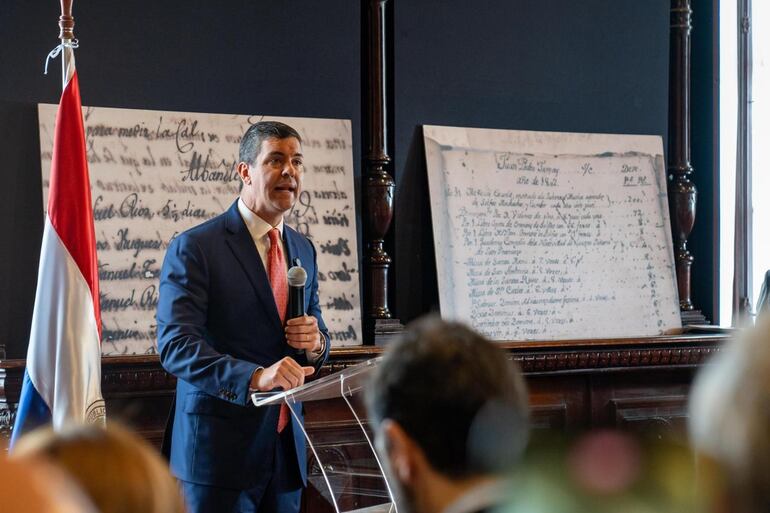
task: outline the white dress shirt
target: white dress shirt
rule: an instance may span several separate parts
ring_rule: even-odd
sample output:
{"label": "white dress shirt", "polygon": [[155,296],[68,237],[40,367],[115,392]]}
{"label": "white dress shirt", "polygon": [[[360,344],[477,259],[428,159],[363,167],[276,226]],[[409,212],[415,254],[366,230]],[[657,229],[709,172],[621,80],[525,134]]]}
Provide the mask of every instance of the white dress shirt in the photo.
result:
{"label": "white dress shirt", "polygon": [[284,222],[282,217],[277,226],[274,227],[269,223],[261,218],[247,207],[242,199],[238,198],[238,209],[256,246],[258,252],[266,272],[267,270],[267,255],[271,244],[268,233],[271,229],[276,228],[279,230],[285,266],[288,261],[288,257],[283,239]]}
{"label": "white dress shirt", "polygon": [[[260,217],[246,206],[242,199],[239,198],[237,204],[238,209],[255,244],[257,250],[266,272],[267,272],[267,257],[271,244],[268,232],[274,228],[279,229],[282,253],[284,256],[284,264],[288,270],[288,256],[283,238],[284,222],[283,217],[275,227]],[[321,341],[321,352],[319,353],[308,350],[305,351],[308,361],[313,362],[322,356],[324,348],[325,337],[319,334]]]}

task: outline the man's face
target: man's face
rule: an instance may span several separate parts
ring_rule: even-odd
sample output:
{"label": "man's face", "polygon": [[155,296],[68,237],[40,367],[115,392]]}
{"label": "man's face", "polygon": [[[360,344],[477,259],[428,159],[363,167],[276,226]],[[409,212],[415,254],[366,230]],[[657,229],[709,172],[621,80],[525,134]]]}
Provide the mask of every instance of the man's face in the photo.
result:
{"label": "man's face", "polygon": [[295,136],[282,139],[272,138],[264,140],[253,165],[246,166],[243,162],[239,167],[239,172],[244,182],[244,186],[241,195],[247,206],[264,220],[275,226],[283,215],[291,209],[299,196],[301,189],[302,179],[304,171],[301,144]]}

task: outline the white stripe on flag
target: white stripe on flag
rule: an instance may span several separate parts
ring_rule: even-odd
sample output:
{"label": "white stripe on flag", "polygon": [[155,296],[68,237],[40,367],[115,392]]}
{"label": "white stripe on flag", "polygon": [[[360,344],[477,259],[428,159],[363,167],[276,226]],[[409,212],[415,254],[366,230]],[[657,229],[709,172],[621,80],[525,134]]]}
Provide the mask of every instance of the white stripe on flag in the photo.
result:
{"label": "white stripe on flag", "polygon": [[90,289],[73,258],[46,217],[42,244],[35,304],[27,360],[27,368],[31,381],[52,412],[54,429],[58,429],[68,422],[94,422],[104,418],[104,402],[101,395],[101,354],[93,303]]}

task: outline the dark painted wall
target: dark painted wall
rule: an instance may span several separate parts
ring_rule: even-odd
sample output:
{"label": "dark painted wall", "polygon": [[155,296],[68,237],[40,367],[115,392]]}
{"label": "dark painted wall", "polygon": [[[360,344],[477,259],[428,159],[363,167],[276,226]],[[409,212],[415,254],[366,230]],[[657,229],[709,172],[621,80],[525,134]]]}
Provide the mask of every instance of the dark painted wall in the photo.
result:
{"label": "dark painted wall", "polygon": [[718,319],[719,251],[719,238],[718,233],[720,220],[719,201],[719,84],[718,39],[719,19],[718,14],[719,0],[704,0],[695,3],[693,17],[691,83],[692,89],[691,118],[693,181],[698,189],[695,224],[690,239],[690,250],[695,258],[692,275],[692,298],[695,308],[701,309],[706,317],[713,322],[730,323],[732,319]]}
{"label": "dark painted wall", "polygon": [[[259,114],[352,119],[357,181],[360,174],[361,9],[359,0],[283,0],[275,2],[265,0],[187,1],[133,1],[102,0],[95,2],[74,2],[75,33],[80,42],[77,59],[83,105],[221,113]],[[57,103],[61,88],[61,60],[52,61],[48,77],[42,74],[44,58],[57,43],[59,4],[56,0],[40,1],[6,0],[0,6],[4,44],[0,46],[0,101],[24,102],[20,105],[4,105],[0,117],[3,137],[0,146],[4,186],[0,188],[0,232],[3,238],[0,273],[0,344],[6,344],[8,357],[23,357],[26,353],[42,231],[42,200],[37,129],[31,104],[39,102]]]}
{"label": "dark painted wall", "polygon": [[[666,147],[668,99],[669,0],[588,0],[577,2],[570,0],[471,2],[463,0],[438,0],[394,3],[395,48],[394,53],[395,136],[396,212],[395,254],[396,258],[395,299],[397,312],[405,321],[438,305],[429,207],[420,124],[513,129],[661,135]],[[421,274],[433,277],[422,281]]]}
{"label": "dark painted wall", "polygon": [[43,226],[43,204],[37,117],[35,104],[0,101],[0,174],[2,181],[0,188],[0,345],[4,345],[8,357],[23,357],[26,351],[37,279],[37,270]]}
{"label": "dark painted wall", "polygon": [[[397,184],[395,221],[387,242],[396,261],[391,288],[393,314],[407,320],[438,306],[434,258],[420,125],[431,124],[517,129],[656,134],[667,136],[669,0],[539,0],[389,0],[389,147]],[[82,43],[77,56],[84,105],[228,113],[251,113],[352,119],[356,166],[361,159],[361,25],[363,0],[202,1],[168,2],[102,0],[75,3],[76,34]],[[59,61],[52,63],[53,75],[42,76],[43,58],[57,42],[58,1],[5,0],[0,7],[5,45],[0,46],[0,100],[23,103],[0,105],[0,156],[5,184],[0,190],[0,233],[4,239],[0,251],[0,343],[8,345],[8,357],[24,357],[29,329],[42,223],[38,144],[32,102],[57,102],[60,91]],[[695,4],[693,43],[693,137],[693,158],[700,195],[692,249],[696,259],[693,275],[695,304],[709,313],[713,298],[709,280],[716,275],[713,196],[716,171],[713,128],[715,64],[712,31],[714,0]]]}

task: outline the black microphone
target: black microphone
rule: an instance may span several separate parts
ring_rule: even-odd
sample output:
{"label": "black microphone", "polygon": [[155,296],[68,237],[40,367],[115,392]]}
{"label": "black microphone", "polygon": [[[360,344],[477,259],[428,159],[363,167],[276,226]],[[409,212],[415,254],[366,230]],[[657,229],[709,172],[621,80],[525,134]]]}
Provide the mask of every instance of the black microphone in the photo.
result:
{"label": "black microphone", "polygon": [[[305,284],[307,280],[307,273],[301,266],[300,258],[295,258],[293,267],[288,268],[287,277],[289,293],[287,314],[286,319],[290,319],[304,316]],[[305,354],[304,349],[296,349],[295,354],[300,355]]]}
{"label": "black microphone", "polygon": [[305,316],[304,306],[305,302],[305,286],[307,279],[307,274],[304,268],[301,267],[301,263],[299,259],[295,257],[294,262],[294,266],[288,269],[287,278],[289,291],[287,319]]}

